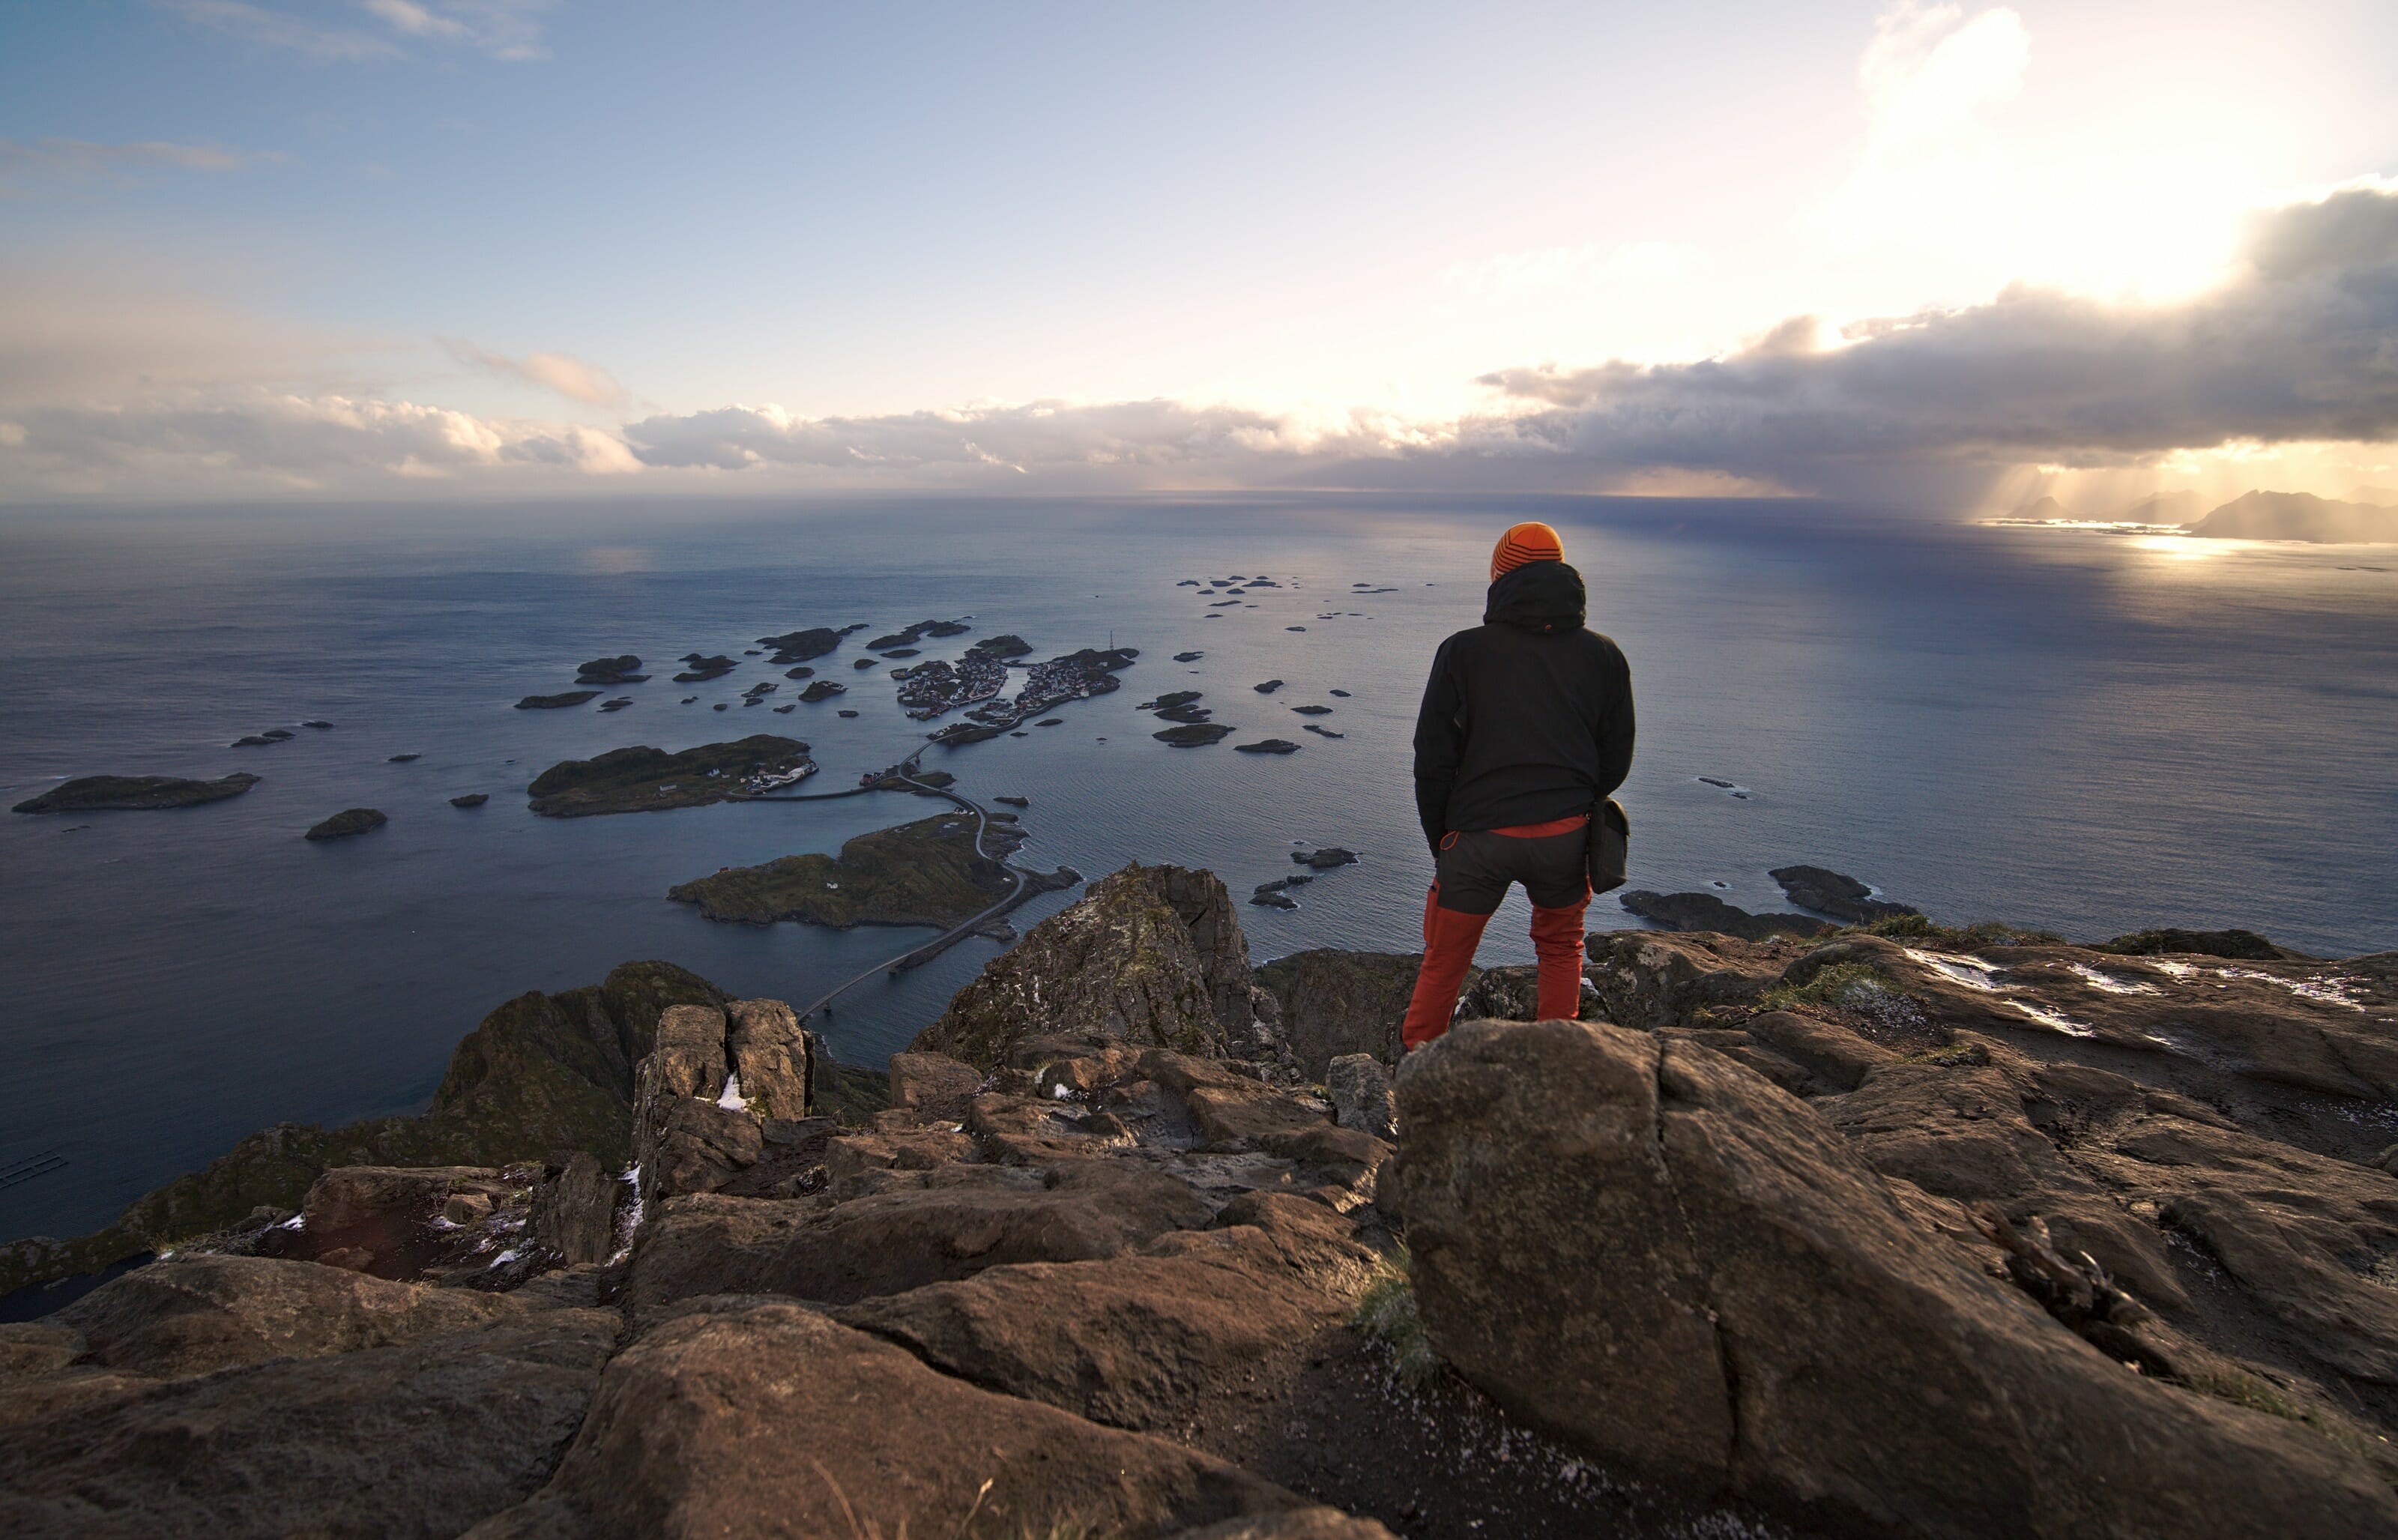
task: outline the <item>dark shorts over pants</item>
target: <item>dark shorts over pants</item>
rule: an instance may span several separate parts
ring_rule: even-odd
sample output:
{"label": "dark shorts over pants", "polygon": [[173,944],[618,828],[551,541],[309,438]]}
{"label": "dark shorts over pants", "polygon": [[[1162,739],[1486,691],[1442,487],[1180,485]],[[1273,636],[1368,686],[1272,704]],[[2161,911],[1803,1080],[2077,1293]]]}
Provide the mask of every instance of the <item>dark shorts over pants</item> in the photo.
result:
{"label": "dark shorts over pants", "polygon": [[1494,831],[1457,831],[1445,836],[1436,860],[1435,882],[1438,907],[1465,914],[1489,916],[1499,908],[1511,884],[1521,882],[1535,908],[1560,909],[1584,904],[1588,897],[1586,868],[1587,821],[1583,818],[1563,832],[1538,836],[1515,835]]}
{"label": "dark shorts over pants", "polygon": [[1442,838],[1425,909],[1425,954],[1401,1034],[1410,1050],[1446,1033],[1484,927],[1514,883],[1523,884],[1534,907],[1531,933],[1539,961],[1539,1012],[1542,1019],[1576,1017],[1580,1007],[1584,912],[1589,899],[1586,817],[1508,830],[1450,832]]}

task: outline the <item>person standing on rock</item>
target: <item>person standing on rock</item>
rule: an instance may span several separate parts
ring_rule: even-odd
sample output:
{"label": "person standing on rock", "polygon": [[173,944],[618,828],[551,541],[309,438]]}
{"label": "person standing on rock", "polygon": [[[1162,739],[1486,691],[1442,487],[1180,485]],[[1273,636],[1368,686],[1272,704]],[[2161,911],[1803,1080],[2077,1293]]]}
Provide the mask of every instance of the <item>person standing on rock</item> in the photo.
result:
{"label": "person standing on rock", "polygon": [[1585,628],[1586,594],[1580,574],[1565,562],[1559,534],[1544,522],[1511,526],[1494,548],[1483,626],[1451,635],[1436,652],[1414,735],[1414,775],[1419,813],[1436,867],[1424,912],[1425,953],[1401,1033],[1410,1052],[1446,1033],[1484,928],[1513,883],[1523,883],[1534,908],[1530,929],[1538,958],[1538,1015],[1542,1020],[1579,1016],[1588,882],[1589,819],[1625,778],[1634,754],[1635,715],[1628,665],[1616,642]]}

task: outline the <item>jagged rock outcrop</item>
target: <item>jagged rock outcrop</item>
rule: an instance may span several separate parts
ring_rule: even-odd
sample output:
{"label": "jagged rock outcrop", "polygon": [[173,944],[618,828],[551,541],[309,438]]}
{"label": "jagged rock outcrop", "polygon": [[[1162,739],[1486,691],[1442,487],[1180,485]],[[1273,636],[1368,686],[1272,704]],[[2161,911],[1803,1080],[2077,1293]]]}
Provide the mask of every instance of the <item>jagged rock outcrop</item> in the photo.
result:
{"label": "jagged rock outcrop", "polygon": [[1033,1037],[1099,1037],[1198,1054],[1224,1055],[1255,1038],[1258,1031],[1246,943],[1228,892],[1213,873],[1174,867],[1132,865],[1092,885],[1084,900],[1036,925],[1016,948],[992,963],[911,1046],[915,1050],[943,1053],[987,1070],[1004,1060],[1016,1045]]}
{"label": "jagged rock outcrop", "polygon": [[1277,1000],[1282,1032],[1303,1074],[1321,1081],[1332,1058],[1362,1052],[1394,1064],[1401,1051],[1400,1028],[1421,961],[1420,953],[1400,954],[1317,949],[1276,959],[1257,969],[1257,981]]}
{"label": "jagged rock outcrop", "polygon": [[767,1129],[775,1123],[809,1115],[815,1062],[829,1058],[782,1001],[730,1001],[722,1007],[676,1005],[659,1016],[653,1052],[641,1063],[633,1114],[633,1153],[644,1206],[675,1195],[720,1190],[760,1163],[767,1152]]}
{"label": "jagged rock outcrop", "polygon": [[2398,1501],[2363,1460],[2297,1425],[2149,1380],[2091,1346],[1911,1216],[1828,1122],[1759,1076],[1698,1044],[1596,1023],[1466,1024],[1408,1060],[1397,1083],[1405,1141],[1394,1188],[1407,1223],[1423,1327],[1443,1356],[1511,1409],[1606,1457],[1713,1490],[1736,1488],[1844,1525],[1914,1534],[2374,1534],[2398,1524]]}

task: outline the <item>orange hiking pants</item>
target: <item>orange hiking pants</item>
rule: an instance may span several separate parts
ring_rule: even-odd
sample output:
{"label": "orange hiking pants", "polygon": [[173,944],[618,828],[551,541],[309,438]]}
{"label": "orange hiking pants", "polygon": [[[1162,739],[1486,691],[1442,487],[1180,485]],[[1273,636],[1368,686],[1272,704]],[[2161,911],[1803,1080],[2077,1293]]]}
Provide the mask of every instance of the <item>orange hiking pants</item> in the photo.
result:
{"label": "orange hiking pants", "polygon": [[1590,896],[1586,871],[1587,816],[1575,816],[1544,823],[1483,831],[1453,831],[1443,837],[1424,912],[1424,956],[1402,1029],[1403,1043],[1409,1051],[1445,1033],[1484,929],[1512,884],[1522,882],[1534,907],[1530,931],[1538,960],[1538,1013],[1541,1020],[1578,1017],[1583,979],[1583,921]]}

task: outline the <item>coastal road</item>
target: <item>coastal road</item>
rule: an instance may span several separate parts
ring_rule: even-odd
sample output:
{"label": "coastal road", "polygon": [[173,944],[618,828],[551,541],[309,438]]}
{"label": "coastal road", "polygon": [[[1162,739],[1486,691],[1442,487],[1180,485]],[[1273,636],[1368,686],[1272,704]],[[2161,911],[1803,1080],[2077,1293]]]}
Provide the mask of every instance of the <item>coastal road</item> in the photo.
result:
{"label": "coastal road", "polygon": [[906,770],[915,763],[912,758],[888,778],[876,786],[853,788],[842,791],[782,797],[765,796],[751,800],[797,802],[837,799],[887,788],[894,779],[914,790],[942,797],[976,817],[975,852],[984,859],[996,861],[1011,879],[1011,891],[996,903],[932,939],[877,965],[842,982],[799,1011],[796,1016],[802,1024],[842,994],[879,974],[898,971],[928,960],[978,926],[1010,908],[1023,897],[1027,874],[990,854],[983,846],[990,818],[980,804],[951,790],[914,779]]}

